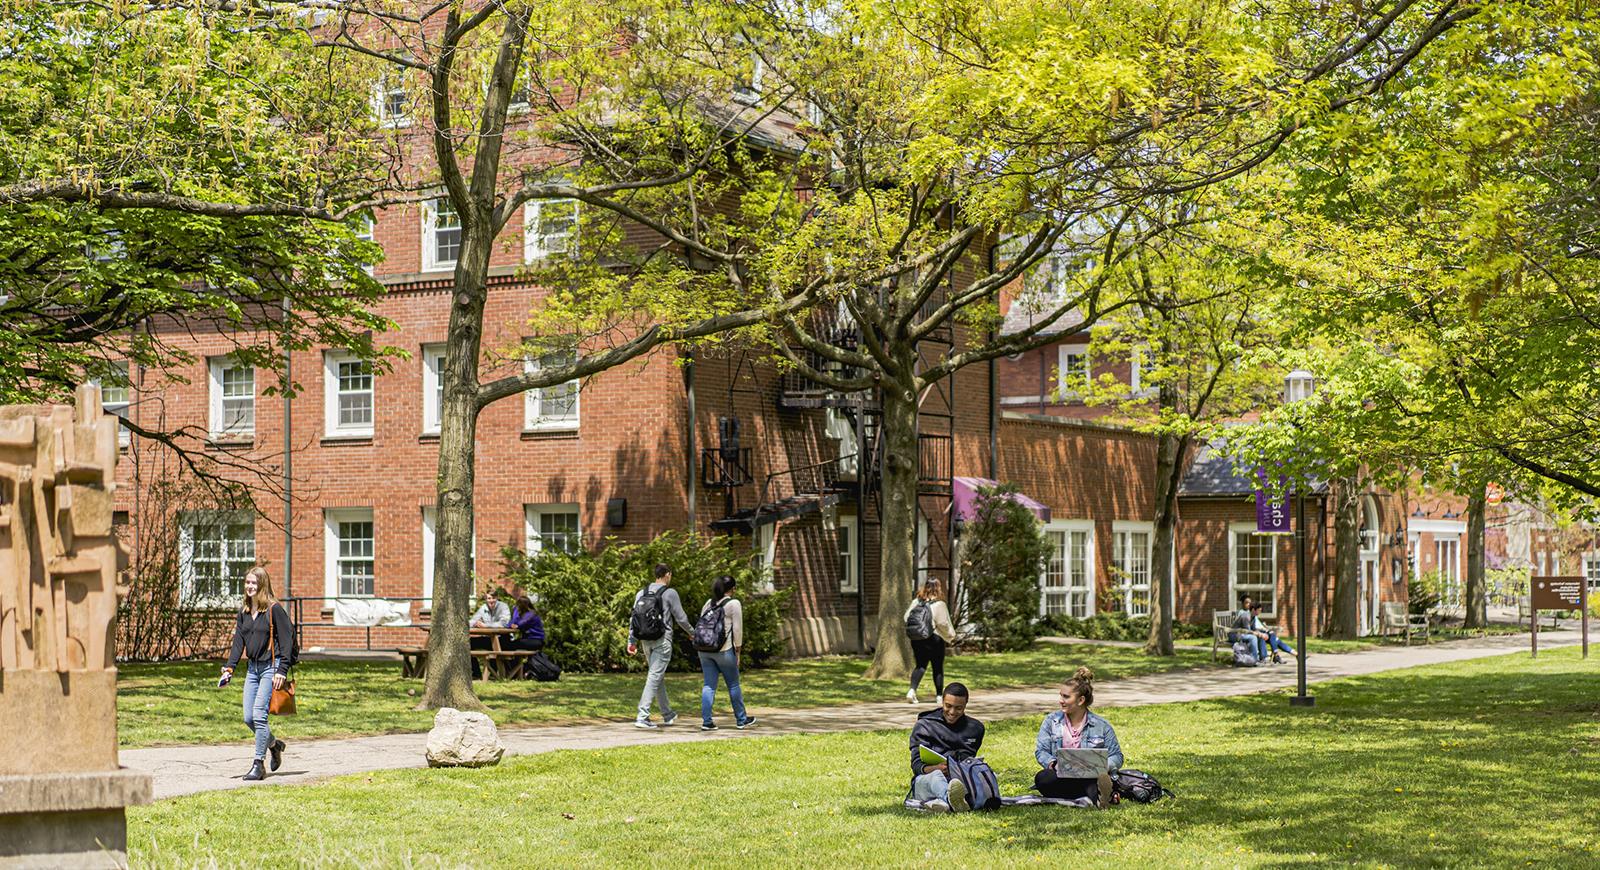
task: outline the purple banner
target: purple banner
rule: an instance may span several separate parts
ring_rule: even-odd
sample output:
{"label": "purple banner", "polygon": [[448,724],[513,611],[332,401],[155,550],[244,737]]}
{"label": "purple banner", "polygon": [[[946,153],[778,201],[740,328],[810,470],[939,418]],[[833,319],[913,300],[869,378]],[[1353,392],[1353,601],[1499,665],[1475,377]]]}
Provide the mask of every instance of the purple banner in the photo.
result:
{"label": "purple banner", "polygon": [[1288,492],[1286,488],[1281,488],[1277,499],[1269,498],[1266,473],[1263,469],[1257,473],[1262,485],[1255,491],[1257,534],[1290,534],[1291,530]]}

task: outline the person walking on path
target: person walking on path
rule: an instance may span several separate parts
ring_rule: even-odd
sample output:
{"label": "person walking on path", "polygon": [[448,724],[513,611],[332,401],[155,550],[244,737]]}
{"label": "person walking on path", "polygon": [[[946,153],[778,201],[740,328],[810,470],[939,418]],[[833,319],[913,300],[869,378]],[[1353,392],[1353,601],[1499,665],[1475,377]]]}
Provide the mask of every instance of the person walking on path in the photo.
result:
{"label": "person walking on path", "polygon": [[931,664],[936,695],[941,698],[944,693],[944,662],[947,646],[955,641],[955,632],[943,594],[941,581],[935,578],[927,581],[922,585],[906,613],[905,621],[915,658],[915,666],[910,675],[910,687],[906,695],[907,702],[918,704],[917,690],[924,674]]}
{"label": "person walking on path", "polygon": [[649,718],[652,702],[658,703],[662,716],[662,724],[671,726],[678,716],[670,707],[663,679],[673,654],[673,623],[692,636],[693,628],[687,620],[678,592],[671,588],[672,574],[670,566],[661,562],[654,567],[654,581],[636,594],[631,618],[627,649],[630,656],[643,651],[648,664],[647,677],[639,702],[635,726],[642,729],[653,729],[659,726]]}
{"label": "person walking on path", "polygon": [[[711,598],[704,603],[694,635],[698,649],[703,639],[714,639],[718,621],[724,638],[719,649],[710,652],[700,648],[698,655],[704,677],[701,698],[702,731],[718,730],[712,718],[712,710],[718,677],[726,684],[737,727],[742,730],[753,725],[756,719],[747,715],[740,684],[739,663],[743,637],[742,605],[738,599],[731,596],[737,581],[732,575],[721,575],[713,584]],[[720,610],[721,620],[716,619]]]}
{"label": "person walking on path", "polygon": [[1057,749],[1102,749],[1106,751],[1109,771],[1119,770],[1124,762],[1119,742],[1109,722],[1088,710],[1093,701],[1092,671],[1086,667],[1080,667],[1058,690],[1060,710],[1047,715],[1041,725],[1036,740],[1036,759],[1042,768],[1035,777],[1034,787],[1043,797],[1071,799],[1086,797],[1102,808],[1108,806],[1113,791],[1109,773],[1095,778],[1062,778],[1057,775]]}
{"label": "person walking on path", "polygon": [[268,721],[272,691],[282,687],[289,662],[289,648],[293,630],[287,611],[275,598],[268,573],[258,565],[248,570],[243,579],[244,599],[238,614],[229,658],[223,667],[219,687],[229,682],[241,657],[246,659],[246,674],[242,699],[243,721],[255,734],[254,761],[244,780],[256,781],[265,778],[264,763],[270,751],[270,770],[279,770],[286,744],[272,735]]}

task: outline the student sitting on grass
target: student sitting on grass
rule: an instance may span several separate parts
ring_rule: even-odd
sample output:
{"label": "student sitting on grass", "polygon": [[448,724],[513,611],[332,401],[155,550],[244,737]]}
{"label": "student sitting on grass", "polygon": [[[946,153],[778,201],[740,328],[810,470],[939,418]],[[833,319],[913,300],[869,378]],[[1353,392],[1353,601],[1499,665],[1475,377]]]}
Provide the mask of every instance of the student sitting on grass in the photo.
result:
{"label": "student sitting on grass", "polygon": [[[950,762],[959,762],[976,756],[982,745],[985,729],[981,722],[964,714],[970,694],[963,684],[958,682],[945,685],[940,708],[920,714],[910,736],[910,759],[913,778],[911,788],[912,797],[957,812],[970,809],[966,789],[961,781],[950,776]],[[930,765],[924,763],[921,750],[924,746],[945,758],[946,762]]]}
{"label": "student sitting on grass", "polygon": [[1086,797],[1102,808],[1109,805],[1112,789],[1109,774],[1103,774],[1096,778],[1062,778],[1057,776],[1057,751],[1061,749],[1102,749],[1106,751],[1109,771],[1121,769],[1123,757],[1119,743],[1111,724],[1088,709],[1093,700],[1092,671],[1086,667],[1080,667],[1059,689],[1060,710],[1046,715],[1036,738],[1036,759],[1043,769],[1036,774],[1034,787],[1043,797],[1071,799]]}

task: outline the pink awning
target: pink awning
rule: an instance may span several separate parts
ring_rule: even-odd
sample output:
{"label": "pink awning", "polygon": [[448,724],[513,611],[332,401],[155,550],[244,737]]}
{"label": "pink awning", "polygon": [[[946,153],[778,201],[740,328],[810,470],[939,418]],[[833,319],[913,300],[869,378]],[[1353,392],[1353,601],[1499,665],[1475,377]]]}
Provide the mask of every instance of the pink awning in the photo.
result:
{"label": "pink awning", "polygon": [[[958,519],[969,522],[975,515],[979,487],[997,487],[997,482],[989,479],[972,477],[954,477],[953,482],[953,506]],[[1049,522],[1051,518],[1051,508],[1021,493],[1011,493],[1005,496],[1029,509],[1041,522]]]}

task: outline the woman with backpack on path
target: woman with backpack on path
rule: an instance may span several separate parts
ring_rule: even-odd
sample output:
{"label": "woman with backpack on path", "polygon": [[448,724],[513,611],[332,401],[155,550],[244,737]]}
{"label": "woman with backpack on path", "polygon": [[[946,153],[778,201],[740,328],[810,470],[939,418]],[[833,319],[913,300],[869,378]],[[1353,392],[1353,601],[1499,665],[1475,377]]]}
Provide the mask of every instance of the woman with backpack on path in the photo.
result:
{"label": "woman with backpack on path", "polygon": [[719,674],[727,687],[737,728],[744,729],[754,724],[755,718],[747,715],[743,701],[739,675],[739,656],[743,638],[742,606],[739,600],[731,596],[737,581],[732,575],[721,575],[713,583],[711,595],[702,608],[693,636],[702,668],[704,682],[701,697],[702,731],[718,730],[712,719],[712,709]]}
{"label": "woman with backpack on path", "polygon": [[955,641],[956,634],[943,596],[942,585],[938,579],[929,579],[921,587],[905,615],[906,630],[915,655],[915,666],[910,675],[910,687],[906,695],[907,702],[918,704],[917,690],[924,674],[931,663],[936,696],[942,697],[944,688],[944,662],[947,646]]}
{"label": "woman with backpack on path", "polygon": [[239,610],[229,658],[223,667],[219,687],[228,684],[241,657],[245,657],[247,670],[243,690],[243,721],[255,734],[254,758],[250,771],[242,778],[247,781],[262,780],[265,775],[264,763],[270,751],[270,770],[278,771],[286,743],[273,737],[268,722],[269,710],[273,691],[282,687],[288,670],[293,636],[293,627],[286,609],[276,600],[267,571],[257,565],[248,570],[243,579],[244,599]]}

